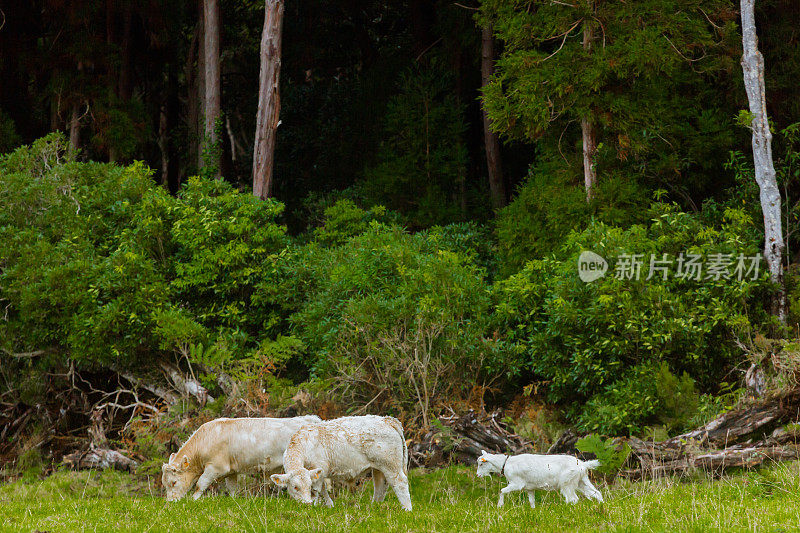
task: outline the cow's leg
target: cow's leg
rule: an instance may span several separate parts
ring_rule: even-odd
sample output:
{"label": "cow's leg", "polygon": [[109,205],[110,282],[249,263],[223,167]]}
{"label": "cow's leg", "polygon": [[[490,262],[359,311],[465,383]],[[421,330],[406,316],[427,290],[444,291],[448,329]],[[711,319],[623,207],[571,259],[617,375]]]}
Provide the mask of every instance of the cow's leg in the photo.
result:
{"label": "cow's leg", "polygon": [[602,494],[591,482],[587,477],[583,477],[579,485],[578,490],[591,499],[594,499],[600,502],[603,502]]}
{"label": "cow's leg", "polygon": [[192,499],[197,500],[208,487],[216,480],[227,475],[228,471],[223,471],[212,464],[208,464],[197,482],[196,489]]}
{"label": "cow's leg", "polygon": [[382,471],[372,468],[372,476],[374,487],[373,502],[382,502],[385,498],[387,487],[386,477],[384,475]]}
{"label": "cow's leg", "polygon": [[507,494],[511,492],[523,490],[524,486],[511,482],[507,486],[501,489],[499,499],[496,507],[502,507],[504,504],[504,498],[505,494]]}
{"label": "cow's leg", "polygon": [[392,488],[404,510],[411,511],[412,506],[407,475],[401,471],[393,476],[388,476],[384,475],[389,484]]}
{"label": "cow's leg", "polygon": [[535,491],[533,490],[528,490],[527,492],[530,505],[533,508],[535,508]]}

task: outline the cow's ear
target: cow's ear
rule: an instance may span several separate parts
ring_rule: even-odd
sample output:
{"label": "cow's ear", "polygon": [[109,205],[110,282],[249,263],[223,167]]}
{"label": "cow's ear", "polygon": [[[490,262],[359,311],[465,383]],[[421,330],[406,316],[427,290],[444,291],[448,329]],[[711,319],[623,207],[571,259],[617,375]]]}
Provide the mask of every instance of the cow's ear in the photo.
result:
{"label": "cow's ear", "polygon": [[488,454],[487,453],[486,451],[482,449],[481,451],[481,455],[483,456]]}
{"label": "cow's ear", "polygon": [[185,470],[186,469],[189,467],[189,461],[188,456],[184,455],[181,461],[181,469]]}
{"label": "cow's ear", "polygon": [[284,487],[287,485],[289,478],[289,474],[273,474],[269,477],[276,485],[280,487]]}
{"label": "cow's ear", "polygon": [[310,471],[310,473],[311,479],[315,481],[316,480],[320,478],[322,470],[321,468],[317,468]]}
{"label": "cow's ear", "polygon": [[172,453],[169,458],[167,463],[171,464],[172,463],[174,458],[176,454],[174,453]]}

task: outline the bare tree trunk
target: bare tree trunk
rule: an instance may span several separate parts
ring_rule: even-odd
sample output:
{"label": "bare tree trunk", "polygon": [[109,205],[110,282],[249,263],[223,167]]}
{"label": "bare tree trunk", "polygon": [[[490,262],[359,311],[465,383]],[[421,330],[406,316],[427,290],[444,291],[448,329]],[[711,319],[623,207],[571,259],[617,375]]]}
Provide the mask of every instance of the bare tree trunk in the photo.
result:
{"label": "bare tree trunk", "polygon": [[168,149],[168,128],[167,103],[161,106],[159,113],[159,125],[158,144],[161,154],[161,184],[165,189],[169,190],[169,165],[170,157]]}
{"label": "bare tree trunk", "polygon": [[[590,117],[584,117],[581,121],[583,152],[584,179],[587,202],[592,200],[597,179],[595,164],[596,149],[597,149],[594,125]],[[591,45],[593,37],[592,30],[588,22],[584,22],[583,29],[583,46],[587,53],[591,52]]]}
{"label": "bare tree trunk", "polygon": [[[190,167],[193,163],[200,164],[200,123],[202,95],[200,81],[204,76],[203,67],[200,66],[202,53],[202,9],[198,9],[198,20],[193,35],[185,68],[186,83],[188,92],[187,97],[187,126],[190,138],[190,142],[188,158]],[[202,6],[202,0],[198,3]],[[194,66],[197,61],[197,67]]]}
{"label": "bare tree trunk", "polygon": [[125,6],[123,14],[123,30],[120,48],[121,53],[120,60],[118,95],[121,100],[126,101],[130,99],[132,95],[131,71],[132,67],[131,48],[131,42],[132,20],[133,16],[132,9],[132,5],[129,1]]}
{"label": "bare tree trunk", "polygon": [[[490,189],[493,208],[498,209],[506,206],[507,198],[502,169],[502,164],[500,154],[500,144],[497,134],[491,130],[491,121],[484,107],[483,112],[483,123],[485,147]],[[482,53],[481,64],[482,86],[487,86],[493,73],[495,56],[492,25],[488,24],[482,28]]]}
{"label": "bare tree trunk", "polygon": [[220,178],[220,161],[218,155],[214,155],[217,139],[215,127],[217,120],[220,116],[220,101],[221,97],[220,78],[220,23],[219,0],[204,0],[204,11],[203,51],[205,76],[204,115],[204,132],[203,146],[206,152],[202,158],[205,166],[213,167],[215,177]]}
{"label": "bare tree trunk", "polygon": [[79,127],[80,127],[79,120],[79,107],[77,103],[72,105],[69,126],[69,147],[68,152],[71,157],[75,155],[79,148],[80,141],[79,134],[80,134]]}
{"label": "bare tree trunk", "polygon": [[752,143],[755,177],[760,189],[760,201],[764,219],[765,244],[764,253],[772,281],[778,286],[778,291],[772,299],[772,313],[785,325],[786,321],[782,260],[784,245],[781,217],[781,197],[776,181],[776,175],[773,163],[771,144],[772,136],[768,123],[765,94],[765,74],[764,59],[758,48],[754,9],[755,0],[741,0],[741,11],[743,42],[743,54],[741,62],[752,121]]}
{"label": "bare tree trunk", "polygon": [[281,45],[284,0],[265,0],[265,16],[260,49],[261,56],[259,82],[259,101],[256,122],[253,163],[253,195],[263,199],[270,197],[272,193],[275,142],[280,110],[279,79],[281,63]]}

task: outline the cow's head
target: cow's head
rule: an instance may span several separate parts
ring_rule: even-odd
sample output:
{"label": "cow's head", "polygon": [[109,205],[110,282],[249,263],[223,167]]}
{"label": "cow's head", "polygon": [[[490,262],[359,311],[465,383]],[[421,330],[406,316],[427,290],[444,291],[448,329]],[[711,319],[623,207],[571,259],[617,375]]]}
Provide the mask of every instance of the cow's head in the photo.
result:
{"label": "cow's head", "polygon": [[482,449],[481,454],[477,459],[477,476],[480,477],[490,476],[493,473],[499,472],[499,468],[492,462],[493,455],[488,453]]}
{"label": "cow's head", "polygon": [[190,489],[196,476],[189,470],[189,461],[188,457],[184,455],[179,461],[174,461],[175,454],[171,454],[168,462],[162,465],[162,483],[166,491],[166,500],[169,502],[178,500],[185,496]]}
{"label": "cow's head", "polygon": [[291,497],[305,504],[312,504],[314,500],[312,498],[312,488],[322,482],[322,469],[318,468],[310,470],[302,467],[285,474],[272,474],[271,479],[277,486],[286,488]]}

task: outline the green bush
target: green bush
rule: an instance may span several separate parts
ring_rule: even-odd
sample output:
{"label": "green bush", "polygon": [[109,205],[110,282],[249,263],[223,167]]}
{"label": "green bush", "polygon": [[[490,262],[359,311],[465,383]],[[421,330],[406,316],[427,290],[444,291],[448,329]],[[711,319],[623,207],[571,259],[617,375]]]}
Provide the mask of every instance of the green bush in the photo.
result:
{"label": "green bush", "polygon": [[526,180],[519,188],[515,197],[507,207],[499,211],[496,222],[496,227],[502,271],[508,274],[517,273],[528,260],[539,259],[557,252],[572,231],[582,231],[591,219],[615,226],[627,227],[635,223],[645,222],[647,190],[628,177],[610,173],[595,187],[593,201],[587,204],[585,188],[574,169],[565,169],[555,154],[545,152],[542,157],[551,157],[531,169]]}
{"label": "green bush", "polygon": [[[507,359],[512,367],[530,370],[533,378],[545,382],[549,400],[568,405],[573,421],[579,417],[582,403],[624,378],[628,369],[642,364],[666,362],[673,371],[690,375],[703,390],[711,390],[730,366],[739,362],[739,352],[732,341],[733,331],[764,319],[764,314],[754,310],[766,287],[766,273],[762,267],[758,280],[717,279],[695,280],[676,276],[674,269],[665,281],[659,274],[648,280],[648,264],[643,265],[641,279],[619,279],[615,274],[619,262],[614,259],[624,254],[667,255],[674,260],[681,253],[694,253],[706,258],[715,253],[755,256],[759,248],[758,229],[741,211],[728,210],[723,224],[717,228],[702,224],[697,216],[680,212],[674,205],[654,204],[650,223],[622,229],[594,221],[585,231],[570,234],[557,256],[528,262],[520,273],[498,283],[495,288],[496,304],[494,328],[502,333]],[[595,251],[609,261],[609,273],[590,284],[578,278],[578,257],[583,250]],[[634,417],[623,422],[636,426],[640,422]]]}
{"label": "green bush", "polygon": [[[281,265],[288,243],[284,228],[275,222],[283,207],[275,201],[262,201],[223,182],[192,178],[174,198],[154,182],[151,170],[137,162],[125,168],[109,164],[77,163],[67,159],[64,136],[53,134],[0,159],[0,261],[0,300],[4,301],[8,320],[0,321],[1,348],[17,351],[53,348],[78,361],[140,365],[167,351],[180,351],[192,343],[226,345],[229,357],[245,357],[267,338],[274,338],[283,317],[282,296],[278,291]],[[251,301],[257,286],[273,286],[273,292],[261,290],[258,302]]]}
{"label": "green bush", "polygon": [[303,290],[307,294],[300,309],[292,318],[296,333],[308,347],[307,363],[319,380],[331,379],[344,400],[353,407],[371,405],[374,410],[381,407],[394,412],[405,411],[421,416],[427,423],[428,411],[436,407],[443,398],[462,397],[477,380],[477,375],[491,358],[494,346],[483,337],[490,309],[490,299],[483,272],[466,253],[447,248],[454,243],[463,250],[463,242],[443,229],[411,235],[402,229],[373,222],[366,232],[350,239],[340,247],[324,248],[312,243],[299,257],[305,272],[297,278],[307,280]]}
{"label": "green bush", "polygon": [[663,426],[668,432],[684,428],[689,420],[698,413],[699,397],[692,378],[685,372],[680,378],[670,372],[668,365],[663,362],[659,364],[647,363],[631,368],[623,378],[609,385],[600,393],[594,396],[588,401],[578,422],[582,429],[608,435],[633,434],[640,434],[646,426]]}
{"label": "green bush", "polygon": [[591,453],[595,455],[600,464],[597,471],[603,474],[608,475],[613,474],[622,468],[631,452],[631,448],[627,443],[623,443],[619,448],[614,444],[613,439],[604,439],[596,434],[592,434],[578,440],[575,445],[578,450],[585,453]]}

